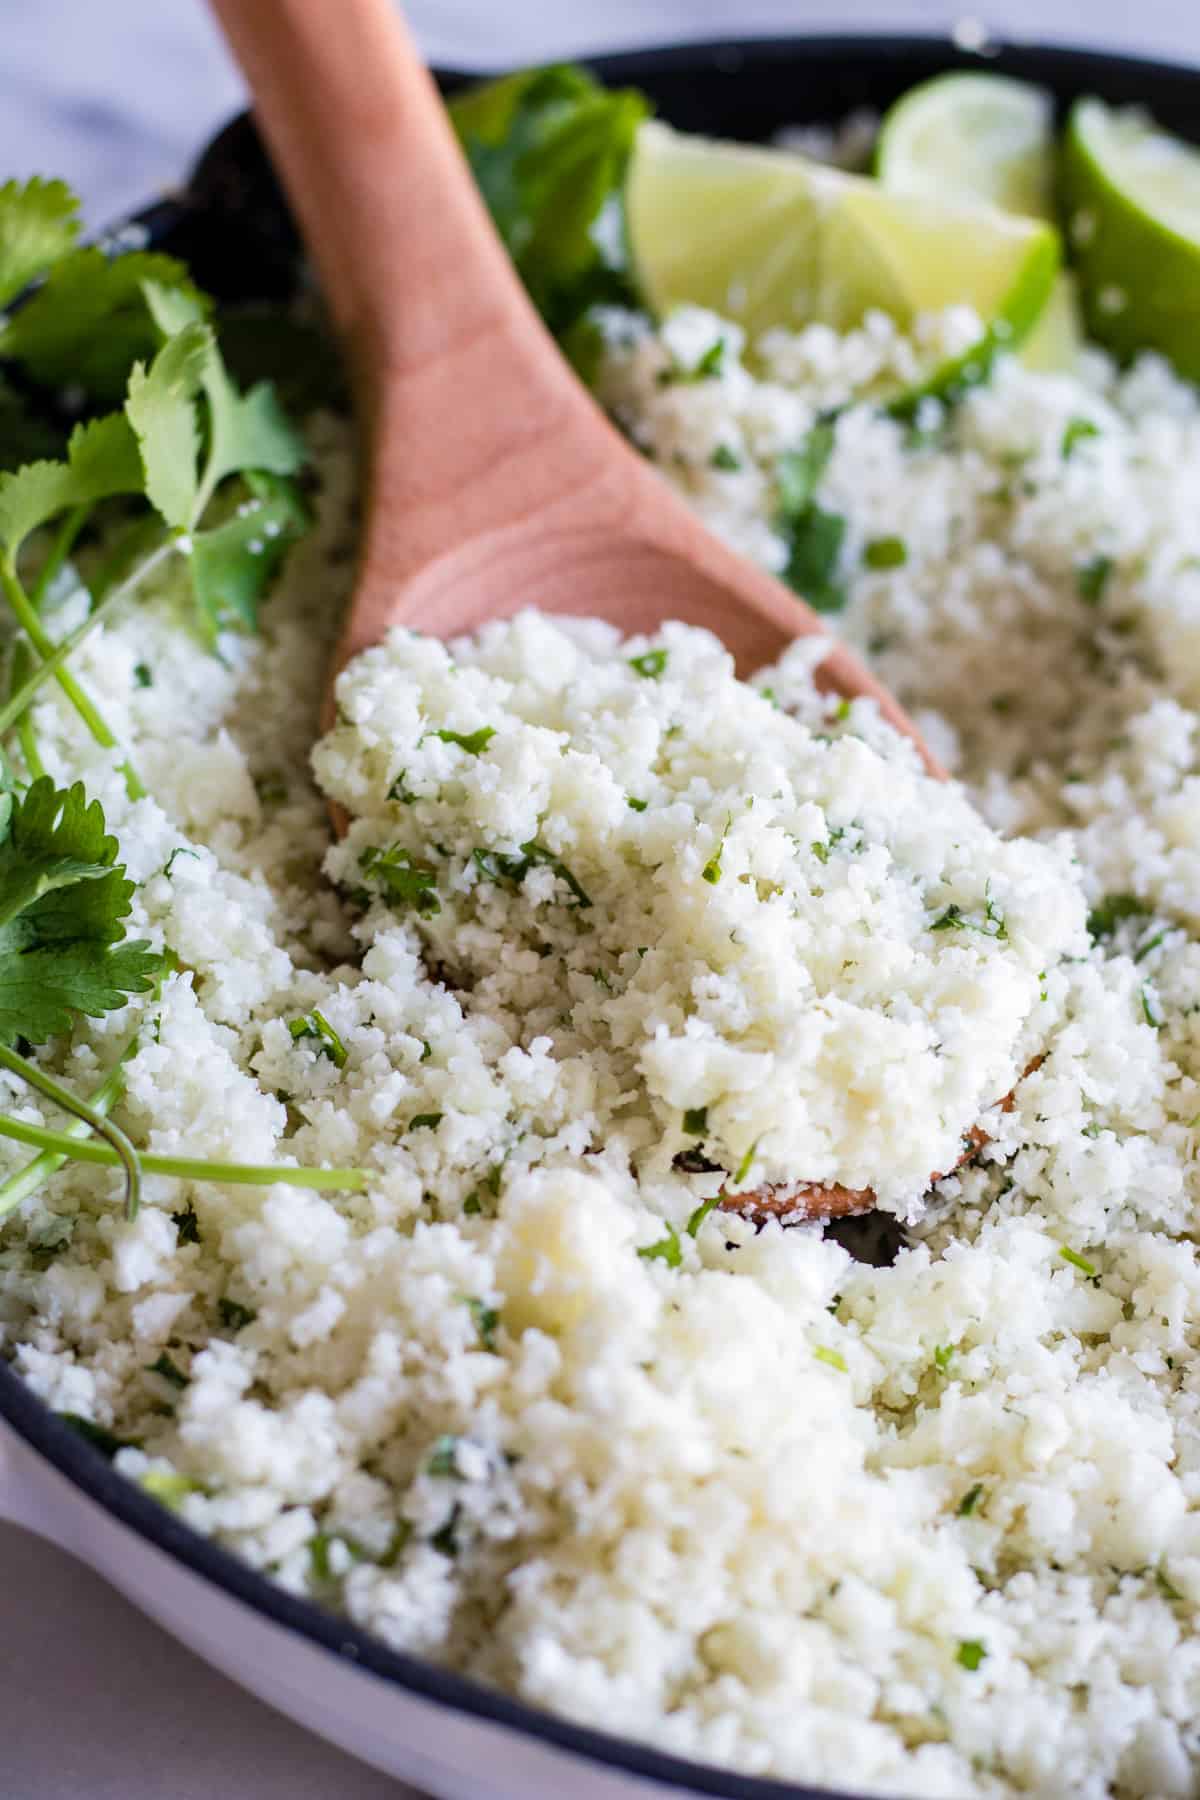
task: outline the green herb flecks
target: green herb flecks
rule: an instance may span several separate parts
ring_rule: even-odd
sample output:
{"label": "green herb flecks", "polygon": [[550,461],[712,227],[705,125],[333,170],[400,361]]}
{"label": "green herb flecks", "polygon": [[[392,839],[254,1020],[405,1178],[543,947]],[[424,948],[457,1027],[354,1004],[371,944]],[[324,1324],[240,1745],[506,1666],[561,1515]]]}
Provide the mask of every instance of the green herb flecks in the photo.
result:
{"label": "green herb flecks", "polygon": [[829,421],[819,421],[810,431],[800,449],[782,453],[776,465],[778,504],[776,527],[787,544],[788,558],[784,573],[785,582],[818,612],[840,612],[846,595],[837,573],[847,526],[844,517],[822,509],[814,498],[831,456],[835,440],[835,425]]}
{"label": "green herb flecks", "polygon": [[643,678],[652,679],[659,679],[667,668],[669,655],[665,648],[657,648],[642,653],[628,659],[630,667]]}
{"label": "green herb flecks", "polygon": [[173,1387],[182,1390],[190,1384],[190,1377],[183,1373],[168,1352],[164,1350],[153,1364],[147,1365],[147,1371],[160,1377]]}
{"label": "green herb flecks", "polygon": [[692,1212],[687,1221],[685,1229],[688,1235],[694,1239],[707,1218],[720,1205],[720,1195],[705,1200]]}
{"label": "green herb flecks", "polygon": [[461,1479],[458,1463],[459,1438],[455,1435],[445,1434],[437,1439],[425,1465],[426,1472],[433,1477]]}
{"label": "green herb flecks", "polygon": [[960,1666],[969,1672],[976,1672],[988,1655],[987,1646],[980,1640],[965,1640],[960,1642],[956,1655],[956,1659]]}
{"label": "green herb flecks", "polygon": [[904,539],[897,536],[885,536],[868,541],[863,550],[863,561],[866,567],[878,571],[893,569],[905,565],[908,559],[907,545]]}
{"label": "green herb flecks", "polygon": [[1061,442],[1060,451],[1063,460],[1069,460],[1077,446],[1082,442],[1101,436],[1100,429],[1091,419],[1076,415],[1070,419],[1064,430]]}
{"label": "green herb flecks", "polygon": [[476,866],[484,878],[494,883],[507,883],[518,887],[523,883],[532,868],[539,866],[549,867],[570,892],[573,904],[581,910],[591,907],[591,899],[564,861],[536,840],[531,840],[521,845],[519,856],[476,848],[472,854]]}
{"label": "green herb flecks", "polygon": [[699,1137],[704,1135],[708,1127],[708,1110],[706,1106],[695,1108],[689,1108],[684,1111],[682,1127],[685,1134]]}
{"label": "green herb flecks", "polygon": [[1089,1280],[1095,1282],[1099,1282],[1099,1273],[1095,1266],[1084,1256],[1067,1246],[1060,1246],[1058,1253],[1059,1257],[1081,1273]]}
{"label": "green herb flecks", "polygon": [[815,1346],[813,1352],[814,1358],[843,1374],[848,1373],[848,1366],[840,1353],[825,1346]]}
{"label": "green herb flecks", "polygon": [[198,1244],[201,1240],[199,1221],[193,1204],[190,1200],[182,1211],[171,1213],[171,1218],[176,1227],[177,1237],[177,1245],[181,1247],[190,1244]]}
{"label": "green herb flecks", "polygon": [[674,1269],[681,1266],[683,1258],[682,1244],[677,1230],[668,1223],[666,1227],[666,1235],[652,1243],[638,1249],[637,1255],[644,1260],[662,1260],[669,1267]]}
{"label": "green herb flecks", "polygon": [[1114,568],[1113,558],[1105,555],[1098,555],[1076,567],[1076,585],[1079,596],[1089,605],[1099,605],[1103,597]]}
{"label": "green herb flecks", "polygon": [[465,1302],[475,1324],[481,1346],[490,1353],[496,1350],[496,1333],[500,1324],[500,1315],[497,1309],[488,1305],[478,1297],[467,1297]]}
{"label": "green herb flecks", "polygon": [[223,1295],[218,1301],[218,1315],[223,1326],[236,1333],[253,1323],[257,1317],[257,1311]]}
{"label": "green herb flecks", "polygon": [[434,731],[431,735],[445,743],[454,745],[471,755],[480,755],[496,735],[495,727],[485,726],[469,733],[462,733],[444,728]]}
{"label": "green herb flecks", "polygon": [[340,1036],[320,1010],[315,1008],[310,1013],[289,1022],[288,1028],[292,1041],[316,1040],[318,1052],[326,1057],[340,1070],[346,1066],[347,1052]]}
{"label": "green herb flecks", "polygon": [[1104,897],[1088,915],[1087,928],[1094,940],[1099,941],[1112,936],[1121,922],[1130,918],[1149,915],[1150,909],[1134,895],[1123,893],[1114,893]]}
{"label": "green herb flecks", "polygon": [[711,885],[715,885],[720,882],[723,873],[722,861],[725,844],[732,825],[732,815],[727,815],[725,824],[713,855],[707,861],[701,871],[702,879]]}
{"label": "green herb flecks", "polygon": [[382,849],[373,846],[365,849],[359,857],[359,866],[365,876],[379,887],[389,904],[398,909],[413,908],[421,918],[429,918],[441,913],[441,903],[436,891],[436,871],[431,864],[414,857],[410,851],[399,846]]}
{"label": "green herb flecks", "polygon": [[968,1517],[974,1514],[985,1491],[982,1483],[976,1483],[968,1490],[959,1503],[956,1514],[960,1517]]}
{"label": "green herb flecks", "polygon": [[717,445],[709,457],[709,466],[716,470],[723,472],[736,472],[742,469],[742,461],[735,451],[725,443]]}

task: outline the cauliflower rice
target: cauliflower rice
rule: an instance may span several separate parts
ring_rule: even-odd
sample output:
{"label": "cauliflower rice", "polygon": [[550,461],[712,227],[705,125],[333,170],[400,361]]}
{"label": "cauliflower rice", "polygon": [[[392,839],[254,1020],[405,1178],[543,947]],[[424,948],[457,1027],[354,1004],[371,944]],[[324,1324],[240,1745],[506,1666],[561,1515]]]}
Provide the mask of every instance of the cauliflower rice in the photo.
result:
{"label": "cauliflower rice", "polygon": [[[316,775],[355,819],[334,850],[308,759],[327,650],[346,591],[353,474],[341,427],[319,426],[320,526],[293,555],[260,637],[198,650],[171,577],[87,641],[79,670],[133,748],[152,798],[130,802],[115,763],[51,697],[35,719],[49,773],[98,795],[138,886],[131,926],[179,958],[159,1003],[137,1000],[58,1047],[57,1071],[86,1090],[144,1016],[122,1117],[148,1150],[366,1167],[362,1196],[147,1180],[140,1216],[126,1222],[109,1172],[72,1165],[7,1221],[0,1258],[6,1348],[41,1397],[124,1438],[117,1466],[288,1588],[339,1608],[395,1646],[445,1662],[575,1718],[751,1772],[896,1795],[1186,1796],[1200,1769],[1200,1478],[1196,1135],[1200,1127],[1200,413],[1194,392],[1149,358],[1124,375],[1090,352],[1074,377],[1033,376],[1010,361],[951,415],[907,427],[860,403],[841,412],[819,500],[845,518],[843,623],[965,786],[938,788],[871,712],[816,696],[809,643],[742,689],[713,640],[681,628],[623,646],[606,629],[525,618],[452,648],[401,633],[347,671]],[[909,354],[890,326],[772,335],[750,372],[734,328],[692,313],[655,332],[614,319],[601,387],[611,409],[718,531],[773,569],[784,563],[771,470],[819,417]],[[804,1177],[871,1187],[908,1228],[891,1267],[855,1260],[837,1234],[710,1211],[721,1190]],[[709,381],[659,380],[719,331],[727,347]],[[980,1120],[992,1139],[980,1158],[921,1195]],[[30,1094],[3,1075],[10,1112],[41,1122]],[[63,588],[64,630],[83,601]]]}

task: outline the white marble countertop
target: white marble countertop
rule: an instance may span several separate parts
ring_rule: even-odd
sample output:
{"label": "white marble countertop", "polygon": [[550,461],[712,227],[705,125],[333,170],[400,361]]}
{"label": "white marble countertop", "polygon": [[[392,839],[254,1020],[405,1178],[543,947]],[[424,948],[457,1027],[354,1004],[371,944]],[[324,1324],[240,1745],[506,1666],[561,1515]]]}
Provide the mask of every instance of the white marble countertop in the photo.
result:
{"label": "white marble countertop", "polygon": [[[0,1707],[4,1744],[0,1789],[8,1800],[406,1800],[408,1791],[324,1745],[242,1693],[170,1640],[61,1552],[12,1528],[0,1527],[0,1580],[6,1628],[0,1636]],[[0,73],[0,178],[35,173],[64,176],[82,193],[89,223],[104,224],[180,178],[203,143],[242,103],[242,89],[199,0],[31,0],[5,8],[5,52]],[[574,0],[412,0],[408,8],[428,55],[447,64],[483,68],[601,48],[692,38],[823,29],[909,28],[936,32],[971,7],[926,0]],[[1000,0],[982,11],[986,24],[1002,35],[1089,44],[1200,63],[1200,6],[1189,0]]]}

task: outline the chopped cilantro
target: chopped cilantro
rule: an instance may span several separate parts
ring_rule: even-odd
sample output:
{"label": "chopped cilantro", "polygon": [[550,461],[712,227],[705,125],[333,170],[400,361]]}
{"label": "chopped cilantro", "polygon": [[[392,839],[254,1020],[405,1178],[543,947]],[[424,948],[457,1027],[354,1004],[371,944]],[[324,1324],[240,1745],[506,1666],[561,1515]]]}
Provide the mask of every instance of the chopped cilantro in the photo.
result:
{"label": "chopped cilantro", "polygon": [[644,678],[657,679],[663,674],[668,664],[669,654],[665,648],[657,648],[642,653],[629,659],[629,666],[638,674]]}
{"label": "chopped cilantro", "polygon": [[905,540],[897,536],[885,536],[870,540],[864,547],[863,556],[864,565],[873,570],[885,570],[903,566],[908,560],[907,546]]}
{"label": "chopped cilantro", "polygon": [[1105,896],[1097,906],[1088,914],[1087,927],[1090,934],[1097,941],[1112,935],[1121,921],[1136,916],[1145,916],[1150,910],[1132,894],[1117,893]]}
{"label": "chopped cilantro", "polygon": [[421,1064],[431,1060],[433,1053],[432,1045],[429,1040],[421,1040],[422,1046],[422,1051],[418,1060]]}
{"label": "chopped cilantro", "polygon": [[165,878],[170,879],[176,860],[180,857],[187,857],[201,861],[199,852],[189,847],[180,845],[173,849],[162,869],[162,873]]}
{"label": "chopped cilantro", "polygon": [[723,472],[736,472],[742,468],[742,461],[731,447],[722,442],[713,451],[709,460],[711,467]]}
{"label": "chopped cilantro", "polygon": [[445,1434],[437,1439],[425,1466],[428,1474],[438,1477],[460,1478],[457,1460],[458,1437],[451,1434]]}
{"label": "chopped cilantro", "polygon": [[640,1248],[637,1253],[639,1257],[648,1260],[662,1259],[672,1269],[680,1266],[683,1258],[682,1245],[677,1230],[669,1223],[666,1229],[667,1235],[651,1244]]}
{"label": "chopped cilantro", "polygon": [[497,1310],[487,1305],[477,1297],[468,1297],[465,1302],[474,1320],[480,1341],[484,1348],[489,1351],[495,1351],[495,1334],[500,1322],[500,1316]]}
{"label": "chopped cilantro", "polygon": [[368,878],[377,882],[387,900],[395,907],[413,907],[421,918],[430,918],[441,912],[441,904],[436,892],[436,872],[430,864],[414,858],[410,852],[396,845],[386,850],[368,846],[359,856],[359,867]]}
{"label": "chopped cilantro", "polygon": [[190,1200],[184,1210],[170,1214],[177,1231],[177,1245],[200,1243],[201,1239],[198,1218],[193,1204]]}
{"label": "chopped cilantro", "polygon": [[1095,1281],[1099,1279],[1098,1270],[1086,1257],[1066,1246],[1060,1246],[1058,1253],[1060,1257],[1090,1280]]}
{"label": "chopped cilantro", "polygon": [[446,743],[455,745],[469,754],[476,755],[482,753],[496,733],[496,728],[484,726],[471,733],[461,733],[447,729],[438,729],[432,735]]}
{"label": "chopped cilantro", "polygon": [[135,683],[141,689],[149,688],[153,683],[153,675],[148,665],[142,661],[135,665],[133,672]]}
{"label": "chopped cilantro", "polygon": [[985,1644],[978,1640],[963,1640],[958,1647],[956,1660],[967,1671],[976,1672],[988,1654]]}
{"label": "chopped cilantro", "polygon": [[844,589],[835,577],[846,529],[844,517],[821,509],[814,498],[834,448],[835,428],[831,421],[823,420],[813,426],[800,449],[782,453],[775,466],[779,502],[775,525],[787,543],[788,559],[783,575],[788,584],[819,612],[840,611],[845,599]]}
{"label": "chopped cilantro", "polygon": [[1088,439],[1097,437],[1101,435],[1099,427],[1090,419],[1080,416],[1075,416],[1070,419],[1064,430],[1061,442],[1061,455],[1064,460],[1069,459],[1078,444]]}
{"label": "chopped cilantro", "polygon": [[1165,1024],[1165,1017],[1159,997],[1149,982],[1142,982],[1140,989],[1141,1008],[1145,1022],[1154,1029],[1161,1030]]}
{"label": "chopped cilantro", "polygon": [[965,1517],[972,1515],[975,1511],[984,1493],[983,1483],[976,1483],[969,1489],[960,1502],[957,1509],[958,1516]]}
{"label": "chopped cilantro", "polygon": [[982,921],[968,916],[957,903],[952,903],[927,926],[930,931],[961,930],[975,931],[1002,941],[1007,939],[1007,926],[1003,915],[988,894],[985,898],[984,917]]}
{"label": "chopped cilantro", "polygon": [[732,815],[728,815],[715,852],[704,866],[701,872],[703,880],[712,885],[719,883],[722,875],[722,858],[725,842],[732,824]]}
{"label": "chopped cilantro", "polygon": [[1140,962],[1163,944],[1167,934],[1165,928],[1154,934],[1137,947],[1132,959],[1135,964]]}
{"label": "chopped cilantro", "polygon": [[627,806],[637,813],[644,813],[647,809],[648,803],[647,801],[629,796],[627,799]]}
{"label": "chopped cilantro", "polygon": [[824,866],[829,861],[830,849],[826,842],[819,840],[814,840],[811,845],[811,851]]}
{"label": "chopped cilantro", "polygon": [[709,1214],[718,1207],[720,1196],[714,1196],[702,1202],[690,1215],[685,1228],[688,1235],[694,1239]]}
{"label": "chopped cilantro", "polygon": [[816,1346],[813,1352],[815,1358],[842,1373],[848,1373],[848,1368],[846,1362],[839,1352],[824,1346]]}
{"label": "chopped cilantro", "polygon": [[254,1322],[257,1317],[257,1311],[227,1297],[223,1296],[218,1301],[218,1312],[222,1325],[236,1333]]}
{"label": "chopped cilantro", "polygon": [[409,1121],[408,1130],[411,1131],[424,1128],[435,1129],[439,1126],[444,1115],[441,1111],[417,1114]]}
{"label": "chopped cilantro", "polygon": [[419,797],[406,787],[406,773],[402,771],[391,784],[386,797],[390,800],[403,805],[413,805]]}
{"label": "chopped cilantro", "polygon": [[454,1558],[458,1553],[457,1527],[461,1514],[461,1508],[456,1504],[451,1510],[445,1523],[431,1537],[429,1541],[432,1547],[449,1558]]}
{"label": "chopped cilantro", "polygon": [[520,886],[533,866],[548,866],[568,888],[577,907],[582,910],[590,907],[592,903],[587,893],[563,861],[534,839],[521,845],[521,857],[515,857],[496,851],[487,851],[477,848],[472,853],[475,864],[487,880],[494,882],[507,881]]}
{"label": "chopped cilantro", "polygon": [[934,1362],[938,1370],[943,1373],[947,1372],[953,1359],[957,1352],[959,1346],[951,1345],[937,1345],[934,1350]]}
{"label": "chopped cilantro", "polygon": [[1099,555],[1076,567],[1076,584],[1079,595],[1087,604],[1096,605],[1101,601],[1114,567],[1113,559],[1105,555]]}
{"label": "chopped cilantro", "polygon": [[683,1116],[683,1129],[686,1134],[694,1136],[703,1136],[707,1129],[708,1122],[707,1107],[703,1107],[686,1109]]}
{"label": "chopped cilantro", "polygon": [[147,1365],[147,1371],[156,1374],[178,1389],[182,1389],[189,1385],[189,1377],[182,1372],[165,1349],[152,1365]]}
{"label": "chopped cilantro", "polygon": [[747,1177],[752,1167],[760,1139],[756,1139],[752,1145],[748,1148],[740,1162],[734,1178],[735,1186],[739,1186]]}
{"label": "chopped cilantro", "polygon": [[317,1041],[318,1053],[330,1059],[338,1070],[343,1069],[347,1060],[347,1052],[341,1038],[321,1011],[314,1008],[311,1013],[291,1020],[288,1027],[291,1038],[296,1042],[309,1039]]}

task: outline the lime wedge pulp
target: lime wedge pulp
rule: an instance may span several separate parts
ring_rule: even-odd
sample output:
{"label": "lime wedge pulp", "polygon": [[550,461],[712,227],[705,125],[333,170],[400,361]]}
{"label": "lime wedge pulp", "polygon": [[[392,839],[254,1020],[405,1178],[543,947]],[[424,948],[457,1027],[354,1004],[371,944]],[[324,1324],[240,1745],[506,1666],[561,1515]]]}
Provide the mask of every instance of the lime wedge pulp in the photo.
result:
{"label": "lime wedge pulp", "polygon": [[[1052,97],[1044,90],[1013,78],[976,72],[937,76],[907,92],[885,116],[877,143],[875,165],[880,182],[892,192],[989,204],[1030,217],[1053,220],[1056,154]],[[1071,368],[1082,346],[1083,335],[1073,279],[1060,273],[1042,312],[1021,347],[1021,362],[1042,373]]]}
{"label": "lime wedge pulp", "polygon": [[1031,328],[1048,298],[1059,262],[1057,234],[1049,225],[983,206],[893,194],[873,179],[843,172],[788,152],[715,141],[647,122],[639,130],[626,186],[626,209],[633,259],[644,293],[660,315],[685,302],[705,306],[743,325],[750,343],[771,327],[799,328],[816,320],[843,331],[855,327],[869,310],[880,309],[905,327],[919,314],[961,304],[973,307],[987,330],[969,354],[935,374],[938,383],[982,374],[998,340],[1015,344]]}
{"label": "lime wedge pulp", "polygon": [[1200,379],[1200,150],[1158,128],[1143,111],[1111,108],[1097,99],[1077,101],[1068,119],[1063,154],[1062,185],[1067,231],[1074,253],[1088,331],[1121,357],[1151,348],[1165,355],[1186,378]]}
{"label": "lime wedge pulp", "polygon": [[875,165],[880,182],[893,193],[972,204],[984,203],[1023,216],[1052,220],[1054,216],[1054,126],[1052,97],[1036,86],[1000,75],[973,73],[940,75],[909,90],[885,115],[876,146]]}

